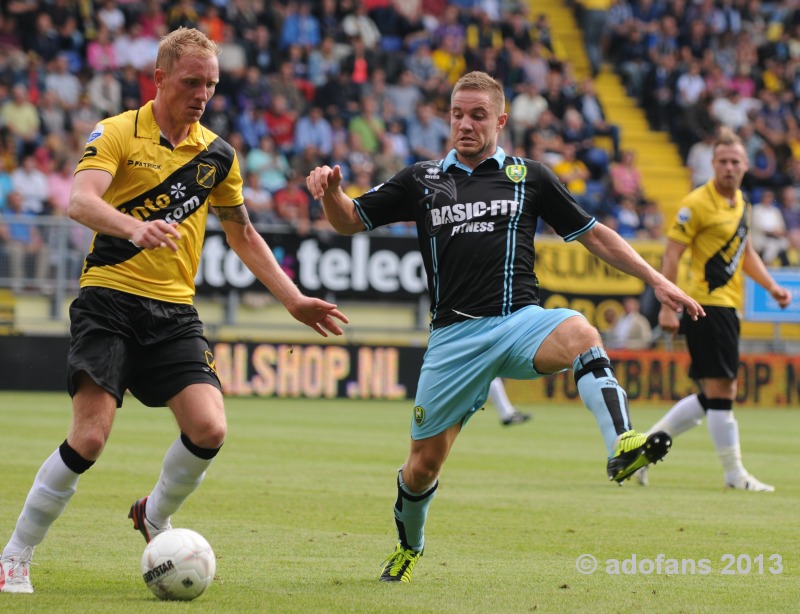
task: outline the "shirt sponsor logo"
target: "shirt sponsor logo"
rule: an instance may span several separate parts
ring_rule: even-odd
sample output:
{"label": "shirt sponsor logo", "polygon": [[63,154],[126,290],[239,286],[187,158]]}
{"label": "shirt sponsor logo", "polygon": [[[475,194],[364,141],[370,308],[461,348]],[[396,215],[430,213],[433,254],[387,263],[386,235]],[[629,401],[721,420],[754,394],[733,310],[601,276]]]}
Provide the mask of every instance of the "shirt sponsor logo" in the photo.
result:
{"label": "shirt sponsor logo", "polygon": [[466,232],[491,232],[494,228],[494,221],[484,220],[477,224],[481,217],[511,217],[516,216],[519,208],[519,200],[495,199],[488,203],[481,201],[470,203],[458,203],[431,209],[427,215],[427,226],[430,234],[435,235],[441,227],[447,225],[452,226],[452,234],[458,234]]}
{"label": "shirt sponsor logo", "polygon": [[180,199],[184,197],[186,193],[186,186],[179,182],[177,184],[171,185],[170,190],[170,195],[174,198]]}
{"label": "shirt sponsor logo", "polygon": [[[119,209],[122,213],[131,215],[143,221],[148,221],[151,215],[169,207],[170,211],[162,218],[168,223],[179,222],[185,217],[202,205],[200,198],[196,195],[181,203],[173,205],[172,200],[167,194],[162,194],[157,196],[154,200],[150,198],[146,198],[143,205],[136,206],[129,209],[125,205]],[[174,197],[180,198],[176,192],[176,188],[180,188],[182,194],[187,188],[179,183],[170,187]]]}
{"label": "shirt sponsor logo", "polygon": [[440,179],[440,168],[437,166],[435,166],[430,168],[426,169],[426,173],[425,178],[428,179],[436,180]]}
{"label": "shirt sponsor logo", "polygon": [[161,170],[161,165],[156,163],[146,162],[132,159],[128,159],[126,165],[140,168],[144,168],[156,170]]}

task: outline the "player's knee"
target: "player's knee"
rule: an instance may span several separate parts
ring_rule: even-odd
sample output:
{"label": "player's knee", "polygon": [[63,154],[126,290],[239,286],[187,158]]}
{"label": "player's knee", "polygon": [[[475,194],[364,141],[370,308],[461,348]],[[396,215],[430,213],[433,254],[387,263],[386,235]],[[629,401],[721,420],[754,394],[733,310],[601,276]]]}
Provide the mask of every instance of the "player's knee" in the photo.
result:
{"label": "player's knee", "polygon": [[541,345],[534,358],[534,368],[540,373],[553,373],[572,365],[576,357],[595,347],[602,347],[601,337],[597,329],[583,316],[565,319]]}
{"label": "player's knee", "polygon": [[575,322],[574,328],[570,332],[569,338],[572,342],[571,350],[577,355],[581,354],[594,347],[602,347],[602,340],[598,329],[590,323],[584,318],[574,318]]}
{"label": "player's knee", "polygon": [[200,446],[213,449],[221,447],[225,439],[227,432],[227,426],[223,420],[223,422],[212,425],[205,431],[205,435],[201,440]]}
{"label": "player's knee", "polygon": [[211,420],[199,424],[195,424],[188,435],[191,442],[197,447],[207,449],[216,449],[223,445],[227,432],[227,426],[226,422],[223,418],[222,420]]}
{"label": "player's knee", "polygon": [[404,474],[404,481],[407,487],[414,492],[422,492],[431,486],[437,479],[441,469],[441,463],[432,458],[419,457],[406,464]]}
{"label": "player's knee", "polygon": [[97,459],[101,455],[107,440],[107,434],[101,429],[97,429],[87,428],[71,433],[69,443],[73,450],[83,458],[92,461]]}

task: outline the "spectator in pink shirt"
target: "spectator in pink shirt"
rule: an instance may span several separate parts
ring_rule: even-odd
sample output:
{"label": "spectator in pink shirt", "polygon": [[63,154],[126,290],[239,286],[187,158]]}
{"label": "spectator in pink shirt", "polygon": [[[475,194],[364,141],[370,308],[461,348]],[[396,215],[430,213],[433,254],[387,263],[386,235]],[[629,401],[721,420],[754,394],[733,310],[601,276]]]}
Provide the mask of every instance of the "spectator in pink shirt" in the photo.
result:
{"label": "spectator in pink shirt", "polygon": [[101,23],[98,29],[96,38],[88,43],[86,50],[87,64],[94,72],[102,72],[107,69],[116,71],[119,68],[116,51],[114,46],[111,41],[110,33],[107,27]]}
{"label": "spectator in pink shirt", "polygon": [[631,150],[622,150],[620,162],[611,163],[609,172],[611,181],[611,195],[615,201],[619,201],[623,197],[633,198],[636,203],[641,202],[642,198],[642,181],[640,172],[635,164],[635,153]]}
{"label": "spectator in pink shirt", "polygon": [[47,174],[48,197],[47,202],[47,211],[52,215],[61,217],[66,216],[69,202],[69,197],[73,181],[73,176],[74,164],[71,164],[66,157],[62,157],[55,160],[52,171]]}

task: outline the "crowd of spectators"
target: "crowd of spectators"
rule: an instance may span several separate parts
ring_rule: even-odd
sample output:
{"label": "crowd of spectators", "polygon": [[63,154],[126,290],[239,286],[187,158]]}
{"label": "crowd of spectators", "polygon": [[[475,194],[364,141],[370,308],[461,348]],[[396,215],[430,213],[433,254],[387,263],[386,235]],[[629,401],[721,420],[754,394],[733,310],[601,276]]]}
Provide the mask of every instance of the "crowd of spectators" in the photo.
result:
{"label": "crowd of spectators", "polygon": [[[320,163],[340,164],[353,195],[386,180],[409,162],[442,157],[449,147],[448,100],[453,83],[463,72],[480,68],[504,83],[511,118],[499,144],[508,152],[548,163],[586,208],[627,237],[661,237],[664,225],[656,204],[644,194],[634,152],[620,149],[620,128],[607,121],[591,75],[577,77],[569,61],[555,55],[548,16],[531,12],[531,3],[502,0],[281,0],[86,0],[8,0],[0,10],[0,212],[9,213],[9,194],[18,193],[26,214],[64,216],[71,175],[89,133],[100,119],[139,106],[155,96],[152,78],[159,37],[178,26],[198,27],[219,44],[220,84],[201,121],[236,147],[245,182],[245,202],[257,224],[291,224],[300,232],[327,227],[318,202],[312,201],[303,181],[309,170]],[[754,168],[748,176],[748,190],[800,188],[800,117],[799,12],[752,0],[615,0],[605,11],[576,4],[595,72],[606,61],[624,76],[626,87],[641,103],[654,127],[671,131],[698,183],[708,176],[708,140],[718,124],[730,124],[742,131]],[[787,254],[797,253],[797,214],[786,219]],[[76,231],[71,248],[81,254],[87,237]]]}
{"label": "crowd of spectators", "polygon": [[[237,147],[253,218],[260,223],[290,222],[302,230],[324,225],[318,203],[312,202],[302,183],[308,171],[322,162],[338,162],[353,190],[383,182],[411,161],[440,158],[449,147],[448,102],[452,85],[465,70],[484,69],[504,82],[513,120],[501,144],[510,154],[542,156],[554,165],[572,156],[587,167],[589,175],[576,195],[593,211],[605,207],[606,171],[619,146],[619,130],[607,124],[590,79],[578,84],[568,63],[554,56],[548,17],[530,14],[528,3],[513,4],[499,0],[416,1],[381,0],[260,1],[182,0],[178,2],[115,0],[76,2],[69,0],[12,0],[0,15],[0,173],[11,175],[30,158],[39,173],[37,182],[24,181],[28,192],[65,166],[74,166],[87,136],[99,119],[137,107],[154,96],[152,76],[159,37],[178,26],[198,27],[219,44],[221,76],[215,96],[201,121]],[[43,189],[25,196],[26,209],[37,214],[63,212]],[[595,146],[594,135],[610,136],[614,152]],[[538,120],[544,110],[550,110],[545,127]]]}
{"label": "crowd of spectators", "polygon": [[[628,92],[645,110],[652,127],[670,132],[691,172],[693,186],[701,185],[711,177],[711,147],[717,127],[725,125],[736,131],[745,143],[751,166],[743,185],[753,204],[754,239],[769,264],[798,264],[800,226],[796,194],[800,186],[800,7],[797,3],[760,0],[612,0],[604,13],[605,27],[596,40],[599,56],[621,75]],[[579,3],[574,7],[579,14],[585,11]],[[768,218],[769,229],[763,228]]]}

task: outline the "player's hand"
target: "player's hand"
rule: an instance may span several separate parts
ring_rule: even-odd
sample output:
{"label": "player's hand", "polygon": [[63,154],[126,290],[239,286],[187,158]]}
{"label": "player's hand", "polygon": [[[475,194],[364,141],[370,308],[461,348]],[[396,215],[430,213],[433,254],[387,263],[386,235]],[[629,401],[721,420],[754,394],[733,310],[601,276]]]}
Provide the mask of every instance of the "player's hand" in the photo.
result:
{"label": "player's hand", "polygon": [[679,315],[677,311],[663,304],[659,312],[658,323],[662,330],[671,335],[675,335],[678,331],[680,322]]}
{"label": "player's hand", "polygon": [[130,242],[137,247],[145,249],[154,249],[167,247],[174,252],[178,251],[177,241],[181,239],[181,235],[177,229],[177,223],[169,223],[163,220],[156,220],[139,225],[129,238]]}
{"label": "player's hand", "polygon": [[777,286],[769,292],[774,300],[776,300],[781,308],[786,308],[791,302],[792,298],[792,294],[788,289],[781,286]]}
{"label": "player's hand", "polygon": [[310,327],[323,337],[327,337],[329,332],[338,336],[343,335],[343,330],[334,319],[335,318],[346,324],[349,323],[349,319],[337,309],[337,306],[320,299],[304,296],[292,305],[286,307],[294,318]]}
{"label": "player's hand", "polygon": [[[673,283],[664,278],[664,283],[654,288],[656,297],[662,305],[659,315],[659,323],[663,329],[674,333],[677,329],[677,323],[680,315],[685,312],[694,320],[705,316],[705,312],[700,304],[695,300],[690,297]],[[662,325],[662,315],[665,322]],[[671,310],[672,316],[667,315]]]}
{"label": "player's hand", "polygon": [[321,167],[317,167],[310,172],[306,179],[306,184],[309,191],[314,199],[321,199],[327,193],[337,190],[341,184],[343,178],[340,166],[336,164],[332,169],[326,165]]}

